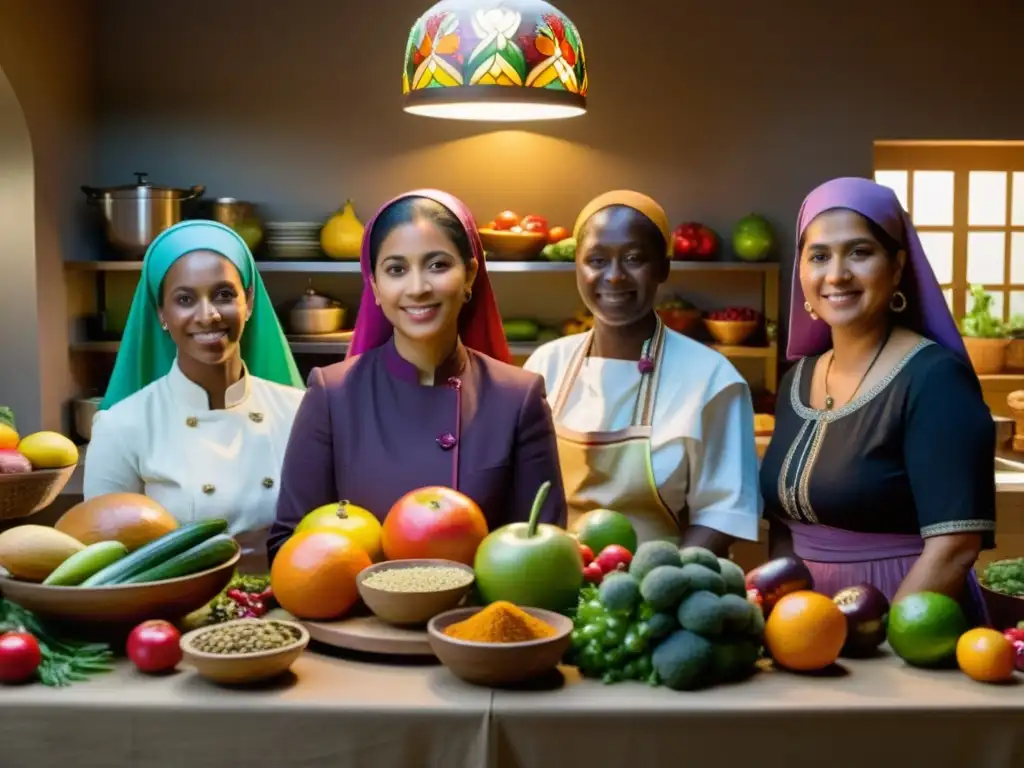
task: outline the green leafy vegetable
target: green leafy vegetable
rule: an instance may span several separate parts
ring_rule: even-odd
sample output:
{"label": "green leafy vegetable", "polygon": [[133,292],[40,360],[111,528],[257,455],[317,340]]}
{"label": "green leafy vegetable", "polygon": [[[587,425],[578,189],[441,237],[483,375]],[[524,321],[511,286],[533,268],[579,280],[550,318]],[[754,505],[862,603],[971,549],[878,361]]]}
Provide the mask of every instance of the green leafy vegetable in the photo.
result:
{"label": "green leafy vegetable", "polygon": [[985,569],[982,579],[985,586],[994,592],[1017,597],[1024,597],[1024,558],[1017,558],[991,562]]}
{"label": "green leafy vegetable", "polygon": [[1008,330],[1002,321],[991,314],[992,297],[981,285],[973,285],[970,292],[973,303],[961,322],[961,331],[965,336],[975,338],[1005,338]]}
{"label": "green leafy vegetable", "polygon": [[0,599],[0,633],[11,631],[24,631],[33,635],[40,646],[42,660],[36,673],[40,682],[50,687],[61,687],[84,681],[93,675],[108,672],[113,669],[113,653],[109,645],[102,643],[87,643],[60,637],[49,631],[34,614],[10,602]]}

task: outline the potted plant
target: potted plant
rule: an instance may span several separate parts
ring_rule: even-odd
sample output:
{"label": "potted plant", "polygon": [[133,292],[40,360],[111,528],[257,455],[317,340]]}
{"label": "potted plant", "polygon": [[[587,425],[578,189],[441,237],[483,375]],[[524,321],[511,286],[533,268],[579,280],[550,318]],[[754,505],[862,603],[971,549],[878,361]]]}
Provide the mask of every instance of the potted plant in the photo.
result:
{"label": "potted plant", "polygon": [[1005,368],[1007,347],[1010,342],[1006,326],[1001,319],[994,317],[991,312],[992,297],[978,284],[970,289],[972,304],[961,322],[961,332],[973,367],[978,375],[988,375],[1001,373]]}
{"label": "potted plant", "polygon": [[1012,317],[1007,327],[1009,342],[1006,351],[1006,370],[1016,372],[1024,372],[1024,315],[1019,314]]}

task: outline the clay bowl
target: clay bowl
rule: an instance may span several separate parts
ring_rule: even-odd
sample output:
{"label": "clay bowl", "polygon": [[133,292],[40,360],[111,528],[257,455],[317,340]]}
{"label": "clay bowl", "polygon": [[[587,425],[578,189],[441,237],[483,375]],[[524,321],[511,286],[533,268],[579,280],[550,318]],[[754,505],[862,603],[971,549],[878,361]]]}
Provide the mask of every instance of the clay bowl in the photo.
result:
{"label": "clay bowl", "polygon": [[131,626],[148,619],[178,620],[208,603],[226,587],[241,556],[240,547],[231,559],[216,567],[187,576],[150,583],[91,587],[69,586],[50,586],[12,579],[6,575],[0,576],[0,595],[47,620],[83,626],[100,627]]}
{"label": "clay bowl", "polygon": [[76,468],[76,464],[58,469],[43,469],[21,473],[0,475],[0,521],[27,517],[44,509],[52,503],[68,483]]}
{"label": "clay bowl", "polygon": [[[278,619],[260,619],[246,618],[192,630],[181,637],[180,644],[184,661],[194,667],[199,675],[216,683],[227,685],[236,685],[267,680],[287,672],[309,644],[309,634],[301,624]],[[281,648],[242,654],[218,654],[200,650],[195,647],[195,642],[205,634],[220,627],[249,623],[269,623],[285,625],[295,636],[294,642]]]}
{"label": "clay bowl", "polygon": [[752,335],[759,325],[759,321],[722,321],[705,319],[704,324],[710,334],[719,344],[728,345],[740,345]]}
{"label": "clay bowl", "polygon": [[480,606],[452,610],[434,617],[427,625],[429,642],[436,656],[454,675],[469,683],[487,686],[502,686],[522,683],[544,675],[558,666],[571,642],[572,620],[557,613],[537,608],[521,607],[526,613],[549,624],[556,629],[556,634],[550,638],[514,643],[476,643],[452,638],[444,634],[444,629],[450,625],[468,618],[480,611]]}
{"label": "clay bowl", "polygon": [[981,589],[991,623],[995,629],[1002,630],[1016,627],[1018,623],[1024,621],[1024,598],[1004,594],[992,591],[982,584]]}
{"label": "clay bowl", "polygon": [[[459,605],[472,588],[475,578],[473,569],[461,563],[443,559],[405,559],[378,563],[361,571],[357,577],[357,587],[363,601],[372,613],[386,623],[401,626],[426,624],[432,618]],[[365,580],[371,575],[388,570],[413,568],[414,567],[447,567],[462,570],[472,577],[466,585],[450,589],[430,592],[394,592],[367,586]]]}
{"label": "clay bowl", "polygon": [[543,233],[531,232],[516,232],[486,229],[480,229],[481,240],[489,260],[522,261],[535,260],[547,244],[547,237]]}

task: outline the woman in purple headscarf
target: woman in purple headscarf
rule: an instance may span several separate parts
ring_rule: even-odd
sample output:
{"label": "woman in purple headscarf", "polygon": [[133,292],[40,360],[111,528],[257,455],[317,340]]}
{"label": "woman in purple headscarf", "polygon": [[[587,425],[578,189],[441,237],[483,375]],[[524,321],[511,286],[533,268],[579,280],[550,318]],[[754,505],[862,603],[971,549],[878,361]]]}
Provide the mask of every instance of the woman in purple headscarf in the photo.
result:
{"label": "woman in purple headscarf", "polygon": [[795,554],[810,566],[818,591],[831,595],[845,587],[868,581],[893,600],[918,591],[933,591],[957,598],[979,621],[983,613],[972,568],[980,551],[995,546],[994,424],[957,329],[914,228],[892,190],[863,178],[838,178],[820,186],[806,197],[798,218],[788,357],[799,362],[782,378],[775,432],[762,464],[761,487],[771,525],[770,546],[772,557]]}
{"label": "woman in purple headscarf", "polygon": [[271,560],[305,514],[319,507],[345,499],[372,512],[382,521],[397,499],[418,487],[441,485],[461,491],[479,504],[491,529],[528,517],[534,496],[546,480],[552,485],[541,514],[542,521],[565,526],[566,510],[553,425],[542,378],[508,363],[510,357],[494,295],[489,284],[481,241],[471,213],[458,199],[436,190],[419,190],[401,195],[384,206],[365,229],[361,258],[364,288],[349,357],[343,362],[310,372],[308,387],[295,419],[284,459],[277,510],[268,545]]}

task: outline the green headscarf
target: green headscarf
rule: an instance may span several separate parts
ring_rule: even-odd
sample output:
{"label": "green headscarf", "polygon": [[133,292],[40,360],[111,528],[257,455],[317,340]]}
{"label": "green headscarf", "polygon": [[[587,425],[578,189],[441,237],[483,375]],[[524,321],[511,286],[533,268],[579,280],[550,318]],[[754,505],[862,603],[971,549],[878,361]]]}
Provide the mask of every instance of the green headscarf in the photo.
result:
{"label": "green headscarf", "polygon": [[231,228],[210,220],[188,220],[166,229],[150,244],[143,259],[142,272],[131,306],[110,382],[99,409],[108,409],[169,372],[177,354],[177,349],[169,334],[162,329],[158,314],[159,299],[163,281],[171,266],[182,256],[198,250],[212,251],[225,257],[238,269],[243,285],[252,295],[252,311],[240,341],[241,355],[250,375],[300,389],[305,387],[251,252],[242,238]]}

